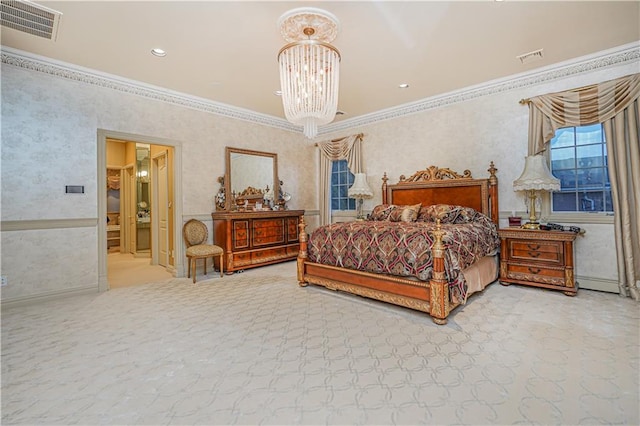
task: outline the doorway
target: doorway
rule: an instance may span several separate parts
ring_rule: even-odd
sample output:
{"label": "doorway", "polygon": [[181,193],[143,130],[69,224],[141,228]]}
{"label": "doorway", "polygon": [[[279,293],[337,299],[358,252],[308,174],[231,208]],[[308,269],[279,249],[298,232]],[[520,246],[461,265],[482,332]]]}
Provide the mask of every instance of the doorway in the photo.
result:
{"label": "doorway", "polygon": [[[107,248],[107,227],[98,220],[99,268],[100,291],[118,287],[166,280],[179,275],[183,268],[181,257],[183,250],[179,237],[181,226],[181,203],[174,202],[181,197],[181,176],[173,170],[180,170],[181,156],[181,144],[171,141],[98,130],[98,169],[99,184],[107,185],[107,169],[121,168],[120,237],[120,250],[109,252]],[[107,197],[100,191],[98,205],[101,216],[107,212]],[[139,148],[146,148],[148,155]]]}

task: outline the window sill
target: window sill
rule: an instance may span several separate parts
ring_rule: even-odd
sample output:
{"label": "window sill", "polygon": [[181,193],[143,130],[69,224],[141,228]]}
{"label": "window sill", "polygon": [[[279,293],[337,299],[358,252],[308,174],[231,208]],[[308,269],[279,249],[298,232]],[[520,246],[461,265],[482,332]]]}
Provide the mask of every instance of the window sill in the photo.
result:
{"label": "window sill", "polygon": [[542,215],[545,221],[550,222],[563,224],[564,223],[587,224],[614,224],[614,213],[572,213],[554,213],[546,215]]}

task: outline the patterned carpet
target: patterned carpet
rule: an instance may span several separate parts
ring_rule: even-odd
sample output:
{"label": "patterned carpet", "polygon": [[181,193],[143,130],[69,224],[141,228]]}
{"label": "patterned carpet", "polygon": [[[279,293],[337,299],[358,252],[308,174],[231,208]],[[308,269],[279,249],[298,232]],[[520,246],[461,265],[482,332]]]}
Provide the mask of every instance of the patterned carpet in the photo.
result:
{"label": "patterned carpet", "polygon": [[636,303],[615,295],[581,290],[575,298],[540,289],[494,284],[456,311],[446,326],[437,326],[425,314],[315,287],[299,288],[296,282],[294,261],[220,278],[213,272],[193,285],[189,279],[172,279],[159,283],[115,289],[105,293],[6,309],[2,313],[2,424],[548,424],[639,424],[639,347],[640,313]]}

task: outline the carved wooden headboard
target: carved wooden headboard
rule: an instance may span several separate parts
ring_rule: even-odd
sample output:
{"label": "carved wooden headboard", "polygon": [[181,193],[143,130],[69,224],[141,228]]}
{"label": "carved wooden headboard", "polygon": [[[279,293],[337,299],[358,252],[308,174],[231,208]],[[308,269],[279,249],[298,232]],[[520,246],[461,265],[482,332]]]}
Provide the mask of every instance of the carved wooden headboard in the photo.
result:
{"label": "carved wooden headboard", "polygon": [[462,175],[446,168],[439,168],[435,166],[431,166],[427,169],[416,172],[408,178],[402,175],[399,182],[393,185],[387,185],[388,178],[385,171],[383,178],[382,193],[382,202],[386,204],[409,205],[420,203],[424,206],[436,204],[446,204],[459,205],[472,208],[483,213],[491,218],[494,223],[498,224],[498,180],[495,174],[497,170],[492,161],[488,170],[490,176],[486,179],[473,179],[469,170],[465,170]]}

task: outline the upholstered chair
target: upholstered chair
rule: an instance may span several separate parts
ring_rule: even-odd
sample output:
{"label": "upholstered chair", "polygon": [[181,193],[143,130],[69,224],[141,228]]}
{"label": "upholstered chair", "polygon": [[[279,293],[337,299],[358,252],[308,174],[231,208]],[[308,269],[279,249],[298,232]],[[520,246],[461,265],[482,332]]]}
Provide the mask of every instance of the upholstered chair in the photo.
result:
{"label": "upholstered chair", "polygon": [[191,219],[183,225],[183,236],[187,250],[186,255],[188,262],[188,277],[191,277],[191,271],[193,268],[193,283],[196,283],[196,259],[204,259],[204,273],[206,276],[207,270],[207,258],[213,258],[219,255],[220,272],[220,276],[223,277],[223,260],[224,252],[222,248],[216,245],[207,244],[208,232],[206,225],[200,221],[195,219]]}

